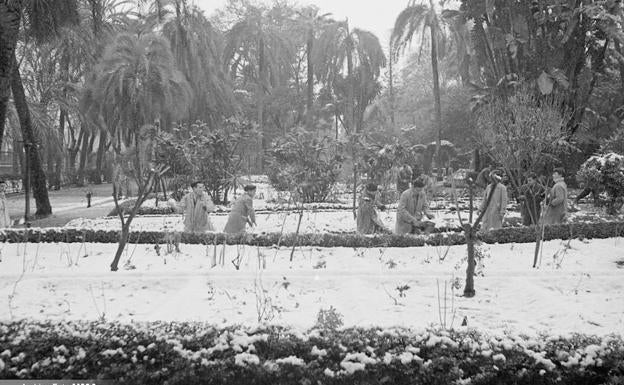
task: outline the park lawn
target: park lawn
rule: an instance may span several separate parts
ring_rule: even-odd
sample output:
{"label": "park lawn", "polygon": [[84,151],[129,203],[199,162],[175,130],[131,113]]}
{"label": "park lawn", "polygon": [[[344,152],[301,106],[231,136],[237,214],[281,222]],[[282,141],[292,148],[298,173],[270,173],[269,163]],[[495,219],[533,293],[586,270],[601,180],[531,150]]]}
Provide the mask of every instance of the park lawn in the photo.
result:
{"label": "park lawn", "polygon": [[344,316],[345,326],[402,326],[414,328],[445,324],[459,329],[464,318],[468,326],[486,331],[509,330],[525,333],[559,333],[577,332],[600,335],[624,332],[624,256],[621,251],[624,239],[552,241],[545,243],[539,269],[532,269],[534,244],[487,245],[483,247],[476,277],[476,298],[462,298],[466,246],[403,248],[297,248],[290,263],[290,249],[262,248],[237,245],[226,246],[223,263],[211,268],[214,253],[218,262],[224,246],[181,245],[181,253],[166,254],[163,248],[159,256],[152,245],[129,245],[118,272],[110,272],[108,268],[117,245],[111,244],[3,244],[0,266],[0,297],[1,319],[113,320],[122,322],[143,321],[202,321],[222,325],[237,324],[256,325],[260,322],[307,327],[314,325],[318,311],[332,306]]}

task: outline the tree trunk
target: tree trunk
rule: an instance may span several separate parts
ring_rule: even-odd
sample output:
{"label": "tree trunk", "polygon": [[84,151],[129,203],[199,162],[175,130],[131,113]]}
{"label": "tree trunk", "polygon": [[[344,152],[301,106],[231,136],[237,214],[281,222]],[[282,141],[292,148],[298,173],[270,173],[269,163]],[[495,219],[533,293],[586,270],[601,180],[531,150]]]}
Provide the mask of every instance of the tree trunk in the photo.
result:
{"label": "tree trunk", "polygon": [[389,81],[390,115],[390,119],[392,128],[392,132],[396,135],[399,133],[396,131],[395,118],[395,100],[393,80],[393,51],[392,40],[390,40],[388,65],[389,67]]}
{"label": "tree trunk", "polygon": [[[435,107],[435,114],[437,129],[437,135],[435,155],[435,163],[438,170],[438,177],[442,168],[440,157],[440,153],[442,129],[441,105],[440,96],[438,65],[437,32],[435,26],[430,26],[431,34],[431,58],[433,78],[433,87]],[[433,13],[433,4],[431,9]]]}
{"label": "tree trunk", "polygon": [[22,132],[23,140],[30,145],[29,154],[30,172],[32,176],[33,192],[37,208],[35,215],[39,217],[48,216],[53,212],[49,201],[48,192],[46,184],[46,176],[42,164],[33,130],[30,114],[16,58],[13,55],[13,63],[14,69],[11,80],[11,86]]}
{"label": "tree trunk", "polygon": [[263,40],[261,36],[258,43],[259,59],[259,79],[257,89],[257,110],[258,128],[261,135],[260,148],[258,153],[260,169],[259,172],[263,172],[264,168],[264,154],[263,154],[265,142],[266,134],[264,131],[264,107],[265,77],[266,66],[265,59],[265,48]]}
{"label": "tree trunk", "polygon": [[12,76],[14,68],[14,59],[19,30],[21,14],[21,4],[17,1],[0,1],[0,148],[2,148],[5,124],[11,87]]}
{"label": "tree trunk", "polygon": [[84,171],[86,163],[86,159],[87,155],[90,136],[88,132],[85,132],[82,142],[80,149],[79,165],[77,175],[77,186],[84,186],[85,173]]}
{"label": "tree trunk", "polygon": [[465,234],[467,245],[467,249],[468,257],[466,273],[466,279],[464,291],[464,296],[469,298],[474,297],[476,293],[474,287],[474,276],[476,264],[475,257],[475,238],[474,229],[471,224],[467,224],[465,230]]}
{"label": "tree trunk", "polygon": [[110,266],[112,271],[117,271],[119,262],[127,243],[129,234],[129,229],[131,221],[132,220],[128,220],[122,227],[122,229],[118,243],[118,247],[113,260]]}
{"label": "tree trunk", "polygon": [[96,158],[96,174],[94,184],[102,184],[102,179],[101,177],[103,173],[102,169],[105,150],[106,148],[107,134],[105,130],[100,130],[99,141],[97,153]]}
{"label": "tree trunk", "polygon": [[314,32],[313,27],[309,27],[308,34],[306,45],[307,53],[307,80],[306,121],[306,125],[308,130],[312,130],[313,118],[313,101],[314,93],[313,95],[314,79],[313,66],[312,53],[314,38]]}
{"label": "tree trunk", "polygon": [[90,135],[87,133],[83,138],[83,142],[81,147],[79,164],[78,175],[79,185],[81,186],[85,184],[86,175],[85,170],[86,168],[88,155],[91,153],[94,141],[96,137],[96,134]]}
{"label": "tree trunk", "polygon": [[[68,150],[67,172],[70,177],[72,183],[77,183],[76,162],[76,157],[79,151],[80,144],[83,140],[84,135],[86,134],[85,130],[83,126],[81,126],[80,132],[77,141],[72,131],[72,142]],[[70,126],[70,131],[72,129]]]}

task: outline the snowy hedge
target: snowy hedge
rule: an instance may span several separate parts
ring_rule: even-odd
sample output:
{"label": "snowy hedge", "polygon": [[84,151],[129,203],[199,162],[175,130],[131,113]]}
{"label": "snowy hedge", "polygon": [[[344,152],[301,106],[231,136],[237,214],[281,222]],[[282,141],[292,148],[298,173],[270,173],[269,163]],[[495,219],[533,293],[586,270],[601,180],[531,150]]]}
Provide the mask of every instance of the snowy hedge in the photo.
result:
{"label": "snowy hedge", "polygon": [[[278,245],[291,246],[295,243],[300,246],[331,247],[417,247],[427,245],[458,245],[465,244],[465,237],[459,231],[416,236],[406,236],[390,234],[369,236],[357,234],[303,233],[296,237],[294,233],[283,234],[273,233],[231,235],[220,233],[211,233],[201,234],[181,233],[181,243],[190,244],[242,244],[266,247]],[[31,229],[7,229],[0,231],[0,242],[19,243],[23,242],[68,243],[114,243],[118,242],[119,231],[85,230],[58,228],[35,228]],[[580,238],[581,239],[600,239],[624,236],[624,222],[603,222],[599,223],[576,223],[544,226],[544,240]],[[484,243],[530,243],[535,241],[535,227],[509,227],[477,235]],[[129,243],[149,244],[165,243],[166,232],[158,231],[138,231],[129,233]]]}
{"label": "snowy hedge", "polygon": [[218,329],[209,325],[193,323],[157,323],[141,324],[50,322],[20,321],[0,324],[0,378],[17,379],[71,378],[78,379],[96,378],[117,380],[120,384],[337,384],[486,384],[621,384],[624,379],[624,344],[621,337],[612,336],[598,337],[580,335],[560,336],[517,336],[509,334],[487,335],[471,330],[448,332],[437,330],[410,331],[403,329],[349,329],[338,331],[312,329],[305,332],[279,327],[261,327],[253,329],[233,327]]}

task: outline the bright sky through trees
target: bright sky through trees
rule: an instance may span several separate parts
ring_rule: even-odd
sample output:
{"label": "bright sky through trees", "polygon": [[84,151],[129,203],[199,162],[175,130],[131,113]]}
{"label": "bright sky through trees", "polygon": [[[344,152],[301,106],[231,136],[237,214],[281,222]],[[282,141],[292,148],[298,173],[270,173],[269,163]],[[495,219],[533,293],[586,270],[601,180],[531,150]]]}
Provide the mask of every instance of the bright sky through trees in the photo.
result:
{"label": "bright sky through trees", "polygon": [[[406,0],[367,1],[357,0],[302,0],[297,2],[299,5],[312,4],[316,5],[320,8],[322,13],[331,13],[335,19],[344,19],[348,17],[351,26],[371,31],[379,37],[381,44],[385,47],[389,39],[390,33],[397,15],[404,9],[407,4]],[[209,16],[214,10],[223,6],[227,0],[193,0],[200,8],[205,10]],[[263,0],[266,4],[271,4],[272,0]]]}

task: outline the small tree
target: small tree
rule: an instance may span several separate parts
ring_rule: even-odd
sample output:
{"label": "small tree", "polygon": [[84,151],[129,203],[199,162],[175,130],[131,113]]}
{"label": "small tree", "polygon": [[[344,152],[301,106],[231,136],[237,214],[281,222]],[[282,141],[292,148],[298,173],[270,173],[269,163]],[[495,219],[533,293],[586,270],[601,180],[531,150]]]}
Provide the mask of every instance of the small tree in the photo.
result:
{"label": "small tree", "polygon": [[[555,96],[538,96],[536,90],[524,82],[509,96],[495,99],[480,108],[477,112],[477,134],[475,139],[480,150],[489,156],[504,169],[509,179],[514,195],[519,196],[526,173],[532,171],[539,174],[554,164],[559,162],[556,155],[572,147],[566,142],[565,124],[569,121],[570,112],[561,109],[561,100]],[[534,263],[535,268],[541,242],[544,224],[535,227],[536,245]],[[538,223],[539,218],[532,218],[532,223]],[[532,202],[535,206],[539,202]],[[533,214],[529,209],[529,216]]]}
{"label": "small tree", "polygon": [[256,136],[256,132],[251,123],[234,118],[222,120],[218,125],[209,125],[203,122],[197,122],[190,125],[181,125],[175,128],[172,133],[167,133],[159,140],[157,159],[163,164],[167,164],[171,166],[169,177],[173,178],[174,184],[176,189],[189,184],[192,178],[204,181],[207,191],[215,202],[227,204],[227,197],[229,192],[235,185],[236,178],[240,171],[243,157],[241,152],[243,145],[247,140]]}
{"label": "small tree", "polygon": [[586,186],[591,186],[600,190],[604,189],[609,197],[609,201],[607,205],[607,212],[612,215],[616,214],[621,206],[621,199],[624,195],[624,156],[612,152],[604,155],[596,155],[589,158],[581,167],[577,174],[577,179]]}
{"label": "small tree", "polygon": [[513,190],[517,193],[524,180],[524,175],[530,171],[538,173],[542,172],[558,161],[556,155],[570,146],[565,140],[566,136],[564,129],[570,115],[568,111],[561,112],[561,101],[555,96],[540,97],[533,88],[526,84],[522,84],[515,92],[506,98],[498,98],[483,106],[477,111],[476,123],[478,128],[475,140],[481,152],[489,156],[504,169],[510,180]]}
{"label": "small tree", "polygon": [[[328,136],[320,135],[301,128],[297,128],[284,137],[276,140],[273,144],[273,148],[269,152],[268,161],[270,165],[268,175],[270,183],[279,191],[296,191],[302,198],[303,202],[324,202],[328,197],[338,178],[344,159],[344,145]],[[296,188],[292,188],[293,184]]]}
{"label": "small tree", "polygon": [[[119,237],[118,248],[110,266],[112,271],[117,271],[120,259],[128,241],[130,226],[139,208],[148,196],[153,190],[159,178],[168,171],[169,167],[162,165],[156,165],[146,159],[145,154],[142,154],[142,145],[137,148],[133,148],[129,149],[118,157],[116,162],[117,174],[113,184],[113,197],[116,209],[121,222],[121,232]],[[127,212],[120,206],[118,198],[118,192],[122,174],[134,181],[138,188],[136,200],[133,206]]]}

